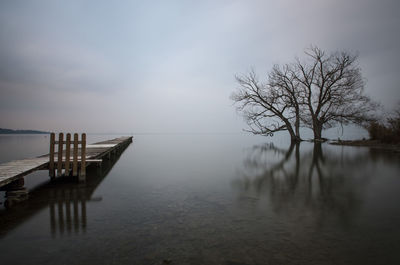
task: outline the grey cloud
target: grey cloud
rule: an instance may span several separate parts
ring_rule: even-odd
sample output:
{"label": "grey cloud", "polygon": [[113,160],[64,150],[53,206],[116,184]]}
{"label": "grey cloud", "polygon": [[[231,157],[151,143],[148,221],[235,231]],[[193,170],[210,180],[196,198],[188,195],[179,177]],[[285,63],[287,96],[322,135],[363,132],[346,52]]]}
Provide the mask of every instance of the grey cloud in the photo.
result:
{"label": "grey cloud", "polygon": [[[240,131],[245,125],[237,116],[228,97],[236,86],[234,75],[255,68],[263,78],[273,64],[290,62],[296,56],[301,57],[304,49],[311,44],[316,44],[329,51],[343,49],[359,52],[363,74],[368,81],[366,90],[371,96],[390,108],[399,101],[399,90],[400,32],[399,1],[389,0],[320,1],[316,0],[226,1],[193,2],[173,1],[161,1],[156,4],[145,1],[121,1],[111,4],[107,1],[13,1],[0,3],[0,125],[4,127],[62,129],[67,127],[91,131],[148,131]],[[56,118],[64,114],[64,123],[60,124]],[[62,97],[62,102],[55,102]]]}

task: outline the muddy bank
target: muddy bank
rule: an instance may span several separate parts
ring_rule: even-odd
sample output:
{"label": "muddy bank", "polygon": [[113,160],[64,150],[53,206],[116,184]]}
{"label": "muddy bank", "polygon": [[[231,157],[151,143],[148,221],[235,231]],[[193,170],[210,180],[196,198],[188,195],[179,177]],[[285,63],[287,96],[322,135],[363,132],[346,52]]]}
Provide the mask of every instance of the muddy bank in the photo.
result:
{"label": "muddy bank", "polygon": [[370,148],[386,150],[390,151],[399,152],[400,154],[400,144],[392,144],[384,143],[378,140],[340,140],[336,141],[331,141],[330,144],[334,145],[355,146],[359,146],[370,147]]}

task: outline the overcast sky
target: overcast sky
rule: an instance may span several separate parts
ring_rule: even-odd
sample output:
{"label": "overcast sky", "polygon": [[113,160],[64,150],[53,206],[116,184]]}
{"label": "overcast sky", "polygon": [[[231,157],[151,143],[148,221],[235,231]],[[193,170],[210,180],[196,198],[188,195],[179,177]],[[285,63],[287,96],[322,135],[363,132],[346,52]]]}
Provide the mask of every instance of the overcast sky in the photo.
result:
{"label": "overcast sky", "polygon": [[18,129],[36,129],[56,131],[123,132],[238,132],[246,126],[233,107],[229,96],[237,86],[233,75],[247,72],[253,66],[261,78],[269,71],[273,64],[291,62],[295,56],[302,57],[304,49],[313,44],[327,51],[344,50],[358,53],[363,75],[367,80],[366,93],[390,109],[400,100],[400,0],[297,0],[233,1],[229,0],[191,1],[69,1],[43,0],[31,1],[1,0],[0,8],[0,127]]}

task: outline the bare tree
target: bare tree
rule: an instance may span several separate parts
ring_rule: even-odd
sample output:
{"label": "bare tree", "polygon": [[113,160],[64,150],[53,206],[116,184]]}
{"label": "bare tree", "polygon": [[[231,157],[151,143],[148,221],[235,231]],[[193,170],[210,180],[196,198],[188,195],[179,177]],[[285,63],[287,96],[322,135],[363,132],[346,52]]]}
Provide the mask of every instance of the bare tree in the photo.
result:
{"label": "bare tree", "polygon": [[292,63],[281,66],[275,65],[270,72],[266,83],[260,83],[253,70],[246,76],[235,77],[240,86],[238,90],[232,95],[232,99],[238,104],[238,110],[242,112],[252,132],[256,134],[271,135],[275,132],[287,130],[291,136],[291,140],[296,142],[301,141],[300,134],[300,127],[304,126],[312,129],[314,133],[314,140],[322,140],[322,129],[330,128],[339,124],[344,125],[350,123],[362,124],[375,119],[371,112],[376,110],[377,104],[373,103],[368,96],[363,94],[364,84],[360,69],[357,64],[357,55],[353,55],[347,52],[335,52],[328,55],[315,45],[305,51],[307,60],[303,61],[297,59]]}
{"label": "bare tree", "polygon": [[295,132],[295,136],[294,140],[297,142],[301,141],[300,133],[301,101],[300,101],[302,97],[301,90],[298,89],[298,83],[296,77],[296,73],[289,64],[287,64],[282,67],[278,65],[274,65],[271,71],[268,76],[268,85],[281,100],[287,108],[290,117],[293,121],[292,125],[293,124]]}
{"label": "bare tree", "polygon": [[[276,71],[272,71],[269,78],[273,81],[266,83],[260,83],[254,71],[251,71],[248,75],[235,77],[240,86],[236,92],[232,94],[231,98],[235,101],[238,110],[242,113],[250,128],[249,131],[255,134],[266,135],[272,136],[275,132],[288,130],[292,141],[300,141],[300,135],[298,126],[300,126],[299,119],[299,110],[295,108],[293,102],[297,102],[296,93],[290,93],[276,85],[283,81],[279,79],[278,72],[281,70],[275,66]],[[292,127],[294,123],[295,128]]]}
{"label": "bare tree", "polygon": [[317,47],[313,46],[305,52],[308,60],[303,62],[298,59],[291,67],[291,71],[293,71],[299,92],[300,97],[299,102],[308,111],[301,117],[304,124],[312,129],[314,133],[314,139],[318,140],[322,138],[322,129],[333,127],[338,124],[343,125],[351,122],[359,124],[371,118],[370,112],[376,109],[377,105],[372,102],[369,97],[363,95],[364,83],[360,69],[357,64],[357,55],[353,55],[347,52],[336,52],[328,55]]}

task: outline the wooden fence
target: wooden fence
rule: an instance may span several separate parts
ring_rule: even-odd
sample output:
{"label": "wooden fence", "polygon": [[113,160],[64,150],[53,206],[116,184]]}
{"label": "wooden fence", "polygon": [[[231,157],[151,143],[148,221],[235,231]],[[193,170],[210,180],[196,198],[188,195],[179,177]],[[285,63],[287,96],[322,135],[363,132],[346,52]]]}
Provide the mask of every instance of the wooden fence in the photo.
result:
{"label": "wooden fence", "polygon": [[[73,141],[71,141],[71,134],[67,132],[65,142],[64,139],[64,134],[59,132],[59,137],[57,142],[55,138],[55,133],[51,133],[50,138],[50,146],[49,169],[49,174],[52,179],[56,176],[55,171],[57,168],[57,176],[61,176],[64,168],[64,175],[70,175],[72,172],[72,176],[76,176],[85,177],[86,175],[86,134],[84,133],[81,134],[81,140],[79,141],[77,132],[74,135]],[[58,147],[57,153],[55,153],[55,148],[56,144]],[[71,166],[71,152],[72,154],[72,169]],[[57,159],[55,159],[55,155],[57,155]],[[78,155],[80,150],[80,156]]]}

